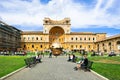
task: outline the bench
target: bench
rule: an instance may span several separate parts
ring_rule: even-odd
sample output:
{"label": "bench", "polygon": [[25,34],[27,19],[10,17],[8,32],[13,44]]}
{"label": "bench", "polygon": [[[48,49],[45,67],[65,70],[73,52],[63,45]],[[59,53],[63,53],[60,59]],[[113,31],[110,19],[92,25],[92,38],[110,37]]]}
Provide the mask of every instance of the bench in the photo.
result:
{"label": "bench", "polygon": [[26,54],[26,52],[21,52],[23,53],[19,52],[15,52],[15,55],[21,56],[25,56]]}
{"label": "bench", "polygon": [[25,63],[27,66],[25,67],[31,67],[31,66],[36,64],[36,57],[32,57],[24,59]]}
{"label": "bench", "polygon": [[86,66],[82,66],[81,68],[85,71],[90,71],[90,70],[92,67],[93,61],[88,61],[88,65]]}

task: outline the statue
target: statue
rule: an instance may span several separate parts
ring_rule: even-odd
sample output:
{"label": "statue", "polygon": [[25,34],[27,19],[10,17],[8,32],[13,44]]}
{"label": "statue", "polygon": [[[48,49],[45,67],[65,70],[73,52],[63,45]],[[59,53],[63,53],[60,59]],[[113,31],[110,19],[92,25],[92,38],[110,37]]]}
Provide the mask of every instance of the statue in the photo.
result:
{"label": "statue", "polygon": [[52,44],[51,50],[53,55],[56,56],[60,55],[62,52],[62,47],[60,43],[56,42]]}

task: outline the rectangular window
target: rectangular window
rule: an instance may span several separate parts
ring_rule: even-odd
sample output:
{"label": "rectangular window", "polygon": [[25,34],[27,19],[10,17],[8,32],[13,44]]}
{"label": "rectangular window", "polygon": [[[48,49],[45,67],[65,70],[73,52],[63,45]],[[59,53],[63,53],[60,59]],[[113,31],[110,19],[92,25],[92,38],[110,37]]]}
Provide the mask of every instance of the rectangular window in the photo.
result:
{"label": "rectangular window", "polygon": [[42,41],[42,36],[41,39]]}
{"label": "rectangular window", "polygon": [[82,38],[79,39],[82,40]]}
{"label": "rectangular window", "polygon": [[90,42],[90,37],[89,40]]}
{"label": "rectangular window", "polygon": [[61,39],[58,40],[61,42]]}
{"label": "rectangular window", "polygon": [[32,40],[34,40],[34,37],[32,37]]}
{"label": "rectangular window", "polygon": [[73,38],[70,39],[73,40]]}
{"label": "rectangular window", "polygon": [[41,48],[44,46],[40,45],[40,49]]}
{"label": "rectangular window", "polygon": [[76,47],[77,49],[77,44]]}
{"label": "rectangular window", "polygon": [[102,45],[104,46],[104,42]]}
{"label": "rectangular window", "polygon": [[86,40],[86,38],[83,39]]}
{"label": "rectangular window", "polygon": [[24,49],[26,46],[27,45],[24,45]]}
{"label": "rectangular window", "polygon": [[88,49],[89,48],[92,46],[88,45]]}
{"label": "rectangular window", "polygon": [[36,37],[36,40],[38,40],[38,37]]}
{"label": "rectangular window", "polygon": [[77,38],[76,39],[77,41]]}
{"label": "rectangular window", "polygon": [[25,40],[27,38],[24,37],[23,39]]}
{"label": "rectangular window", "polygon": [[82,48],[82,45],[80,45],[80,48]]}
{"label": "rectangular window", "polygon": [[71,48],[73,48],[73,45],[71,45]]}
{"label": "rectangular window", "polygon": [[34,48],[34,45],[32,45],[32,48]]}
{"label": "rectangular window", "polygon": [[31,37],[28,37],[28,41],[30,38]]}

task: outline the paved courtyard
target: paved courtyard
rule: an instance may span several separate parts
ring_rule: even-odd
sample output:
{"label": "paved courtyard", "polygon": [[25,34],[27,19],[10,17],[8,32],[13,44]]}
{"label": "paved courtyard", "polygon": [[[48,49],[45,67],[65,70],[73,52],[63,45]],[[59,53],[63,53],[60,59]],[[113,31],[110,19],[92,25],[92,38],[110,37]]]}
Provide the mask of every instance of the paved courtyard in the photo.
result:
{"label": "paved courtyard", "polygon": [[6,80],[105,80],[97,76],[91,72],[85,72],[81,70],[77,71],[74,71],[73,67],[74,68],[76,64],[75,63],[67,62],[67,57],[63,56],[60,56],[56,58],[55,57],[51,58],[45,57],[41,60],[44,62],[38,64],[31,68],[26,68],[5,79]]}

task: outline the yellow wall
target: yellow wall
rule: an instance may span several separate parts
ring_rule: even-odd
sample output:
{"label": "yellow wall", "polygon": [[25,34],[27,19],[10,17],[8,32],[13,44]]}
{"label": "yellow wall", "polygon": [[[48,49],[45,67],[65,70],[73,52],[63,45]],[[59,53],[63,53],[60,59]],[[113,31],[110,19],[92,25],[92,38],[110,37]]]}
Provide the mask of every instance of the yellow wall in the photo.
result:
{"label": "yellow wall", "polygon": [[[95,43],[96,41],[96,36],[94,35],[87,35],[81,34],[77,35],[76,33],[76,35],[68,34],[62,34],[58,37],[58,40],[61,40],[59,41],[64,49],[74,50],[75,48],[75,50],[78,49],[80,50],[83,49],[87,51],[90,51],[94,49],[95,47],[94,41]],[[47,35],[43,34],[38,34],[40,35],[36,34],[37,35],[33,34],[34,35],[25,34],[24,36],[24,33],[21,37],[22,41],[21,45],[22,45],[23,50],[31,51],[35,51],[35,50],[39,51],[43,51],[50,48],[51,44],[51,42],[53,43],[56,41],[52,41],[53,39],[51,38],[52,37],[53,37],[56,35],[51,36],[51,37],[49,37],[48,33]],[[34,45],[34,48],[32,48],[32,45]],[[36,36],[38,39],[39,40],[36,40]],[[95,38],[93,41],[93,37]],[[26,45],[25,47],[24,49],[24,45]],[[34,39],[31,38],[35,37],[34,38]],[[73,40],[71,39],[72,37],[73,39]],[[79,39],[82,38],[82,40]],[[83,39],[86,38],[86,40]],[[29,41],[28,39],[29,36]],[[77,37],[77,41],[76,39]],[[89,39],[90,37],[90,41]],[[50,39],[51,39],[52,39],[51,41]],[[41,46],[42,44],[42,48]]]}

